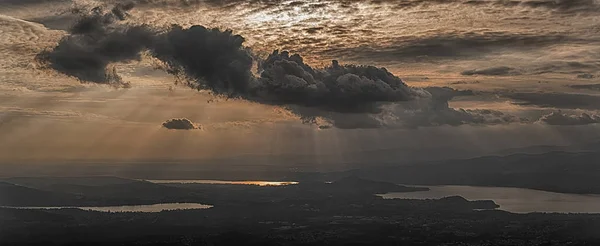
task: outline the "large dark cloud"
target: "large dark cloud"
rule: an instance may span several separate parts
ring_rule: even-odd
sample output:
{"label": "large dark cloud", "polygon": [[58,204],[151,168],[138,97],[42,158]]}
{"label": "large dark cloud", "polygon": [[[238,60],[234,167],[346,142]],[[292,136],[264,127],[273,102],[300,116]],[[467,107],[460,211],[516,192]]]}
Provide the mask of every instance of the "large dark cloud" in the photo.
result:
{"label": "large dark cloud", "polygon": [[338,112],[375,112],[377,103],[411,100],[420,95],[401,80],[384,69],[371,66],[341,65],[334,61],[331,66],[321,69],[316,69],[305,64],[299,55],[291,55],[287,52],[274,52],[260,63],[260,76],[254,76],[251,69],[255,61],[250,51],[243,46],[244,38],[234,34],[229,30],[209,29],[198,25],[187,28],[175,25],[165,30],[156,31],[147,26],[133,26],[114,24],[128,16],[126,11],[134,7],[129,4],[120,4],[108,11],[98,8],[93,9],[90,14],[85,15],[71,28],[71,34],[62,39],[54,49],[40,55],[41,60],[48,62],[52,68],[82,80],[100,83],[108,83],[107,66],[111,63],[139,59],[141,51],[148,50],[155,57],[164,62],[165,68],[170,73],[187,78],[190,86],[199,89],[206,89],[218,94],[271,104],[291,104]]}
{"label": "large dark cloud", "polygon": [[123,84],[119,76],[111,69],[106,69],[111,62],[121,62],[140,59],[140,52],[150,45],[154,35],[146,26],[137,26],[133,27],[113,25],[118,21],[126,18],[126,11],[134,7],[130,4],[119,4],[109,10],[105,10],[99,7],[94,8],[90,13],[83,14],[70,30],[71,34],[60,40],[57,46],[51,50],[40,53],[37,58],[41,61],[48,63],[54,69],[68,75],[76,77],[84,81],[111,84]]}
{"label": "large dark cloud", "polygon": [[249,85],[254,79],[251,72],[253,59],[249,51],[242,46],[244,38],[238,35],[234,35],[230,30],[224,31],[217,29],[208,29],[202,26],[193,26],[189,28],[184,28],[175,25],[165,32],[154,37],[155,43],[150,48],[153,55],[165,63],[169,72],[178,75],[186,76],[191,79],[191,85],[199,89],[207,89],[217,93],[233,96],[243,96],[247,94]]}
{"label": "large dark cloud", "polygon": [[400,79],[389,72],[384,68],[379,68],[371,66],[341,65],[335,60],[331,65],[322,69],[315,69],[305,64],[299,55],[291,55],[287,52],[281,52],[275,51],[260,65],[261,75],[252,93],[262,100],[278,103],[288,103],[311,107],[320,107],[327,110],[342,112],[369,112],[373,111],[372,104],[379,102],[392,102],[412,100],[418,96],[418,92],[408,86]]}
{"label": "large dark cloud", "polygon": [[[97,8],[84,15],[73,27],[70,34],[61,40],[54,49],[40,54],[40,58],[56,70],[83,80],[99,83],[112,83],[119,78],[114,71],[106,68],[112,63],[139,59],[142,51],[147,51],[151,55],[164,63],[164,70],[186,80],[191,87],[210,91],[215,94],[267,104],[284,106],[301,117],[304,122],[313,123],[325,122],[340,128],[413,127],[441,125],[518,123],[522,120],[491,110],[467,110],[450,108],[448,102],[454,97],[470,92],[456,91],[450,88],[438,88],[418,89],[409,87],[400,79],[383,68],[362,65],[340,64],[334,60],[331,65],[323,68],[314,68],[305,63],[300,55],[275,51],[263,60],[258,58],[247,48],[243,46],[244,38],[228,30],[211,29],[198,25],[187,28],[175,25],[165,29],[155,29],[148,26],[128,26],[119,22],[128,17],[127,10],[133,8],[132,4],[120,4],[109,10]],[[259,66],[256,74],[251,71],[255,63]]]}

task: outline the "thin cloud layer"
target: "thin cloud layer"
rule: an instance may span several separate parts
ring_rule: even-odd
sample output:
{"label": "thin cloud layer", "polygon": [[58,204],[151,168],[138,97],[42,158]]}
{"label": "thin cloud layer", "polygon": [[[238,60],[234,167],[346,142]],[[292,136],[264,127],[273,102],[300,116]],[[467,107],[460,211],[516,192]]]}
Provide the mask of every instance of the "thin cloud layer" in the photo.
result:
{"label": "thin cloud layer", "polygon": [[583,113],[579,115],[568,115],[559,111],[553,112],[547,115],[542,116],[538,121],[550,125],[561,125],[565,126],[574,125],[584,125],[600,123],[600,116],[592,114]]}
{"label": "thin cloud layer", "polygon": [[364,59],[392,60],[405,59],[414,59],[420,57],[431,57],[439,59],[455,59],[458,57],[466,58],[479,56],[504,50],[518,50],[525,51],[541,47],[549,46],[562,43],[571,43],[588,42],[587,40],[554,34],[542,34],[538,35],[523,33],[499,32],[485,33],[450,33],[433,36],[418,38],[412,38],[407,40],[397,39],[392,44],[381,47],[374,46],[366,47],[359,47],[347,50],[345,55],[357,60]]}
{"label": "thin cloud layer", "polygon": [[499,66],[466,70],[461,72],[462,75],[471,76],[475,75],[492,76],[508,76],[531,75],[537,75],[553,73],[570,74],[577,75],[574,77],[581,79],[592,79],[596,77],[592,73],[599,70],[600,68],[595,61],[582,61],[578,62],[572,61],[548,61],[552,58],[540,58],[541,62],[529,62],[526,66],[525,64],[517,68],[509,66]]}
{"label": "thin cloud layer", "polygon": [[582,84],[580,85],[570,85],[571,88],[579,89],[596,90],[600,90],[600,84]]}
{"label": "thin cloud layer", "polygon": [[[361,114],[344,114],[318,111],[314,110],[293,108],[292,112],[297,112],[302,109],[302,115],[311,115],[313,118],[305,118],[308,122],[321,126],[327,126],[331,125],[337,128],[347,129],[366,128],[413,128],[443,126],[478,125],[492,125],[516,123],[530,123],[529,119],[503,113],[495,110],[479,109],[469,110],[471,109],[450,108],[449,101],[458,96],[473,96],[474,92],[457,90],[447,87],[428,87],[423,90],[423,93],[427,93],[429,97],[422,97],[409,101],[392,103],[381,105],[381,112],[374,114],[365,113]],[[318,118],[325,118],[325,123],[319,122]]]}
{"label": "thin cloud layer", "polygon": [[[593,0],[518,0],[514,1],[492,0],[410,0],[406,1],[386,0],[371,1],[371,2],[381,4],[390,4],[398,8],[409,8],[432,4],[460,4],[477,6],[482,5],[487,5],[513,7],[548,8],[546,9],[565,11],[589,11],[597,8],[598,3]],[[230,6],[236,4],[244,3],[268,5],[276,5],[280,6],[287,3],[290,7],[299,6],[304,6],[303,2],[292,2],[281,0],[134,0],[136,4],[162,7],[167,6],[190,6],[205,3],[220,6]],[[310,7],[316,9],[322,8],[324,4],[311,4]],[[349,4],[355,1],[343,1],[333,0],[330,2],[341,2]],[[107,2],[115,2],[115,0],[104,1]]]}
{"label": "thin cloud layer", "polygon": [[506,114],[496,110],[480,109],[468,110],[470,109],[457,109],[449,107],[449,101],[458,96],[469,96],[473,95],[473,91],[461,91],[446,87],[433,87],[425,89],[432,95],[430,98],[417,100],[411,102],[394,104],[389,106],[387,118],[391,125],[399,125],[411,128],[448,125],[451,126],[456,126],[468,124],[471,125],[489,125],[515,123],[526,123],[530,120],[528,119]]}
{"label": "thin cloud layer", "polygon": [[503,66],[498,66],[500,67],[493,67],[481,69],[466,70],[461,73],[463,75],[481,75],[498,76],[502,76],[515,75],[522,74],[515,69],[515,68]]}
{"label": "thin cloud layer", "polygon": [[523,92],[522,93],[516,92],[503,92],[498,95],[515,100],[514,104],[525,106],[534,106],[546,108],[576,109],[600,109],[600,97],[591,95],[583,94],[555,93],[545,93]]}

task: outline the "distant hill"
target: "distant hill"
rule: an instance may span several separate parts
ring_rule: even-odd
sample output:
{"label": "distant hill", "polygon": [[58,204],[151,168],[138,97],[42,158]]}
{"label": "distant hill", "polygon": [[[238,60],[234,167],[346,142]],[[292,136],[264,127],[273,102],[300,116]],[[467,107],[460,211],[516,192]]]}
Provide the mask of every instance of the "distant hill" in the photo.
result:
{"label": "distant hill", "polygon": [[108,177],[32,177],[6,178],[2,184],[0,205],[11,206],[97,206],[151,204],[166,202],[201,202],[202,196],[187,189],[156,184],[148,182],[107,176]]}
{"label": "distant hill", "polygon": [[58,206],[78,203],[82,198],[75,195],[39,190],[4,182],[0,182],[0,206]]}
{"label": "distant hill", "polygon": [[57,185],[65,184],[74,185],[97,186],[113,185],[133,183],[140,181],[135,180],[116,177],[110,176],[89,176],[85,177],[15,177],[2,179],[3,181],[14,184],[18,184],[18,185],[36,188],[43,189],[50,186]]}
{"label": "distant hill", "polygon": [[353,192],[357,192],[364,191],[373,193],[398,192],[403,192],[424,191],[429,189],[427,188],[409,187],[388,182],[376,181],[360,178],[356,176],[348,176],[335,181],[326,186],[331,189],[344,190],[349,190]]}
{"label": "distant hill", "polygon": [[495,152],[494,155],[498,155],[505,156],[503,155],[526,154],[540,154],[552,152],[593,152],[600,151],[600,141],[593,141],[595,142],[582,143],[571,145],[560,146],[558,145],[537,145],[519,148],[510,148]]}

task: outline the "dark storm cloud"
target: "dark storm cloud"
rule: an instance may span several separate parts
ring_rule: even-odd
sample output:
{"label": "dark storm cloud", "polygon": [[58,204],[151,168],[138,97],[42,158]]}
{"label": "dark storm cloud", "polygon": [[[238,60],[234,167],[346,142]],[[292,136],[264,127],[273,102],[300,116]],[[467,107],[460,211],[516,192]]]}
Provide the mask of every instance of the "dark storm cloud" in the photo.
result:
{"label": "dark storm cloud", "polygon": [[384,69],[371,66],[341,65],[334,61],[331,66],[321,69],[315,69],[304,63],[300,56],[276,51],[260,62],[260,77],[253,76],[251,69],[255,61],[251,52],[243,46],[244,38],[228,30],[208,29],[199,25],[185,28],[175,25],[168,29],[154,32],[148,26],[136,26],[112,25],[127,16],[126,11],[133,7],[129,5],[119,5],[108,12],[96,7],[89,15],[84,15],[74,27],[71,34],[60,41],[56,48],[39,56],[50,64],[53,68],[66,74],[78,77],[83,80],[108,84],[106,66],[112,62],[119,62],[139,59],[141,51],[146,50],[163,62],[168,72],[188,79],[188,84],[194,88],[209,90],[217,94],[270,104],[292,104],[338,112],[377,112],[375,103],[413,100],[419,94],[409,87],[400,79]]}
{"label": "dark storm cloud", "polygon": [[409,87],[399,78],[390,73],[384,68],[378,68],[373,66],[341,65],[335,60],[331,65],[322,69],[315,69],[304,63],[299,55],[291,55],[287,52],[281,52],[275,51],[260,64],[261,74],[257,84],[251,93],[268,102],[289,104],[288,103],[311,107],[322,107],[323,109],[340,112],[373,112],[372,104],[378,102],[394,102],[411,100],[418,96],[418,92]]}
{"label": "dark storm cloud", "polygon": [[162,126],[168,129],[184,130],[188,130],[195,129],[197,128],[195,124],[192,123],[189,119],[181,118],[180,119],[176,118],[175,119],[171,119],[166,121],[162,124]]}
{"label": "dark storm cloud", "polygon": [[174,26],[165,32],[154,37],[154,45],[150,48],[152,55],[165,63],[170,73],[190,78],[190,85],[198,89],[207,89],[219,94],[224,94],[230,96],[243,96],[247,94],[251,83],[254,79],[251,72],[253,58],[249,51],[243,46],[244,38],[229,31],[222,31],[218,29],[208,29],[202,26],[193,26],[187,29],[179,26]]}
{"label": "dark storm cloud", "polygon": [[[186,28],[176,25],[166,29],[156,30],[147,26],[128,26],[117,22],[126,18],[132,5],[119,5],[108,11],[96,8],[89,15],[84,15],[74,27],[70,35],[62,39],[54,49],[39,55],[53,68],[68,75],[75,76],[82,80],[100,83],[110,83],[114,80],[121,81],[115,71],[107,73],[107,66],[114,62],[123,62],[139,59],[141,51],[147,51],[151,55],[164,63],[163,69],[183,79],[193,88],[211,91],[215,94],[273,105],[282,105],[298,115],[304,122],[318,124],[321,120],[340,128],[413,127],[441,125],[480,124],[495,124],[517,122],[521,120],[495,111],[453,109],[447,104],[453,97],[473,94],[468,91],[457,91],[450,88],[429,88],[425,90],[408,87],[403,81],[383,68],[362,65],[340,64],[334,60],[331,65],[323,68],[314,68],[305,63],[300,55],[275,51],[263,60],[259,59],[247,48],[243,46],[244,38],[228,30],[210,29],[198,25]],[[183,118],[165,122],[165,127],[182,127],[194,125]],[[252,73],[252,67],[257,62],[258,67],[257,75]]]}
{"label": "dark storm cloud", "polygon": [[514,68],[504,66],[501,66],[497,67],[493,67],[480,69],[466,70],[460,73],[463,75],[482,75],[499,76],[520,75],[518,74],[522,74]]}
{"label": "dark storm cloud", "polygon": [[549,108],[578,109],[600,109],[600,97],[591,95],[581,94],[555,93],[515,93],[510,92],[506,93],[500,93],[497,95],[515,100],[514,104],[526,106],[535,106]]}
{"label": "dark storm cloud", "polygon": [[247,94],[247,98],[263,103],[283,105],[294,105],[287,108],[300,116],[305,123],[317,123],[317,118],[323,118],[338,128],[376,128],[386,126],[375,116],[382,113],[382,106],[389,103],[408,101],[431,96],[428,92],[417,89],[410,88],[400,79],[384,69],[371,66],[347,65],[342,65],[335,61],[329,66],[322,69],[313,68],[305,64],[301,56],[284,52],[275,51],[259,64],[260,76],[254,82]]}
{"label": "dark storm cloud", "polygon": [[126,17],[126,11],[132,8],[132,4],[120,4],[107,11],[99,7],[95,8],[89,13],[83,14],[70,30],[72,34],[65,37],[59,41],[58,45],[51,50],[42,52],[37,56],[37,60],[47,63],[54,69],[65,74],[87,81],[110,84],[122,84],[120,77],[112,70],[106,68],[112,62],[136,60],[140,59],[140,52],[150,45],[154,35],[146,26],[126,27],[112,25],[116,22]]}
{"label": "dark storm cloud", "polygon": [[542,116],[539,120],[540,122],[551,125],[584,125],[600,123],[600,116],[592,114],[583,113],[579,115],[568,115],[559,111],[557,112],[553,112],[547,115]]}
{"label": "dark storm cloud", "polygon": [[[371,66],[342,65],[334,61],[331,66],[321,69],[313,68],[304,63],[301,56],[275,51],[264,60],[259,61],[259,76],[254,76],[251,70],[256,60],[250,50],[243,46],[244,38],[228,30],[210,29],[200,26],[185,28],[175,25],[165,30],[154,30],[147,26],[131,26],[115,24],[127,17],[127,11],[134,6],[120,4],[108,11],[96,7],[88,14],[83,15],[71,30],[71,34],[62,39],[55,48],[39,55],[39,59],[48,63],[52,68],[85,81],[100,83],[122,83],[115,70],[106,69],[109,64],[115,62],[123,62],[139,59],[142,51],[148,50],[150,54],[164,63],[164,70],[186,80],[191,87],[210,91],[216,94],[262,103],[277,105],[296,105],[300,107],[314,108],[318,111],[337,113],[380,113],[380,104],[385,103],[412,100],[420,96],[428,96],[409,87],[400,79],[384,69]],[[297,111],[302,119],[309,122],[319,115],[303,114],[304,111]]]}

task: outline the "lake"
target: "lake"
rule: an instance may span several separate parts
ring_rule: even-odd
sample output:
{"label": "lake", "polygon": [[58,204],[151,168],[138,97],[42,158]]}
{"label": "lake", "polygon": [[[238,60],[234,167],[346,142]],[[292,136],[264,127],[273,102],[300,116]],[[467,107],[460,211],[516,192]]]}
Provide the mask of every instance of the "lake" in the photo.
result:
{"label": "lake", "polygon": [[392,199],[396,198],[405,199],[437,199],[450,196],[461,196],[468,200],[492,200],[499,205],[501,210],[517,213],[544,212],[569,213],[600,213],[600,195],[586,195],[558,193],[518,188],[490,187],[462,186],[418,186],[429,188],[431,191],[409,192],[405,193],[395,192],[378,195],[386,199]]}
{"label": "lake", "polygon": [[269,186],[276,186],[293,185],[298,184],[298,182],[290,181],[236,181],[214,180],[142,180],[148,182],[162,184],[225,184],[246,185]]}
{"label": "lake", "polygon": [[78,207],[74,206],[54,207],[9,207],[3,206],[6,208],[31,209],[58,209],[75,208],[83,210],[97,211],[104,212],[143,212],[148,213],[165,211],[176,210],[204,209],[213,207],[208,205],[193,203],[160,203],[162,204],[142,205],[113,206],[93,207]]}

